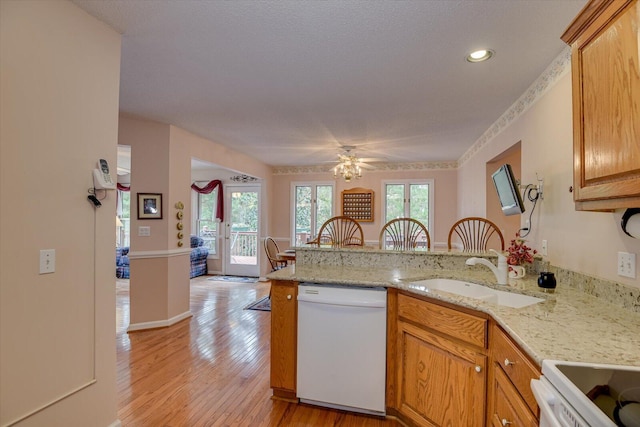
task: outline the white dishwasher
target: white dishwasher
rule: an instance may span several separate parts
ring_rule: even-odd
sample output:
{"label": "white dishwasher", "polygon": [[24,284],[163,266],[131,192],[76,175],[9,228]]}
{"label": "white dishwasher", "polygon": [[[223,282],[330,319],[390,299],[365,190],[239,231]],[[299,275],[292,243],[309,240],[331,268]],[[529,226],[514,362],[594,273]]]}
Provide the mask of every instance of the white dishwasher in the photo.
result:
{"label": "white dishwasher", "polygon": [[385,415],[386,335],[386,289],[305,283],[299,285],[298,300],[297,379],[297,395],[302,402],[329,407],[377,415]]}

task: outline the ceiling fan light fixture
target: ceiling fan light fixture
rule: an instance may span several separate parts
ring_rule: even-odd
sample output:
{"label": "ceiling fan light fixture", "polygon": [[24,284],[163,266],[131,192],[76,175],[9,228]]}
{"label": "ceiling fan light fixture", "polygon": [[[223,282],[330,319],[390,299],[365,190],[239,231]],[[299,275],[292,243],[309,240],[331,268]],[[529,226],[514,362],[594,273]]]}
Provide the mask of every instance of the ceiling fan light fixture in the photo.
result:
{"label": "ceiling fan light fixture", "polygon": [[358,165],[359,161],[355,156],[350,155],[348,156],[342,156],[339,164],[333,167],[334,179],[337,179],[339,174],[344,178],[345,182],[350,182],[353,178],[357,179],[361,178],[362,174],[362,168]]}
{"label": "ceiling fan light fixture", "polygon": [[487,60],[491,58],[495,53],[493,50],[487,49],[482,49],[469,53],[466,58],[467,61],[473,63],[482,62]]}

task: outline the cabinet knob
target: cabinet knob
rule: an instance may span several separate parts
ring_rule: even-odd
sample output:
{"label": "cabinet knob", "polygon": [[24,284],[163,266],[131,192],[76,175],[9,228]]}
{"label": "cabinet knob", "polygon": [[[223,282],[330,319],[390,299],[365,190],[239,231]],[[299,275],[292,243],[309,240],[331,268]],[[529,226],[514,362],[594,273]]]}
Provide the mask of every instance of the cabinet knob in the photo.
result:
{"label": "cabinet knob", "polygon": [[478,365],[475,366],[475,371],[479,373],[482,371],[482,367]]}
{"label": "cabinet knob", "polygon": [[292,299],[292,295],[288,294],[290,295],[287,295],[287,300],[291,300]]}
{"label": "cabinet knob", "polygon": [[511,361],[507,358],[505,358],[504,363],[504,365],[508,367],[508,366],[516,364],[516,362],[512,361]]}
{"label": "cabinet knob", "polygon": [[502,419],[501,422],[503,426],[511,425],[512,423],[506,419]]}

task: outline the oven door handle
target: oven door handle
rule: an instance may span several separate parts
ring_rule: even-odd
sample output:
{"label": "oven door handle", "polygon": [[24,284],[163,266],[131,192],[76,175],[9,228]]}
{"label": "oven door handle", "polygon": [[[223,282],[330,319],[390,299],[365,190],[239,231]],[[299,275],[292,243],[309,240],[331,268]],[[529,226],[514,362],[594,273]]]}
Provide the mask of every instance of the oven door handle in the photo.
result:
{"label": "oven door handle", "polygon": [[555,415],[552,406],[556,404],[557,398],[540,380],[532,379],[530,385],[541,412],[541,419],[544,418],[548,421],[548,427],[563,427]]}

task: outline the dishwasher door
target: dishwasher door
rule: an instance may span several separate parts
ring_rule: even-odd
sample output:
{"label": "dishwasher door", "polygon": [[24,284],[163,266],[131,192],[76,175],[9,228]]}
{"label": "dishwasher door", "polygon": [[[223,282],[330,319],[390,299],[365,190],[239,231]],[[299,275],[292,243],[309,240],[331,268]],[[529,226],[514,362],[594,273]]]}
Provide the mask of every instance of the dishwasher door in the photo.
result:
{"label": "dishwasher door", "polygon": [[297,389],[297,395],[302,402],[377,415],[385,415],[386,343],[386,289],[324,285],[300,284],[298,295]]}

